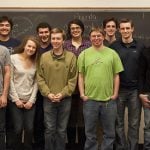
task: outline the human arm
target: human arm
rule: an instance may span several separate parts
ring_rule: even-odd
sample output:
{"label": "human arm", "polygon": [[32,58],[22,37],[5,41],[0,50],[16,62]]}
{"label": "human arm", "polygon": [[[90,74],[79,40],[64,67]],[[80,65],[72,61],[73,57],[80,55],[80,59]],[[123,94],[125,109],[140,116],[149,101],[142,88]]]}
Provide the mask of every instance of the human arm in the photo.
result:
{"label": "human arm", "polygon": [[45,80],[44,75],[45,77],[44,70],[43,68],[45,67],[43,66],[48,64],[44,64],[46,63],[42,61],[46,58],[43,58],[42,55],[38,63],[39,64],[36,75],[36,79],[37,81],[38,87],[40,91],[43,96],[48,97],[48,96],[51,92]]}
{"label": "human arm", "polygon": [[150,108],[150,100],[147,94],[139,94],[139,96],[141,100],[143,106],[147,108]]}
{"label": "human arm", "polygon": [[79,73],[78,76],[78,84],[79,88],[80,96],[83,101],[87,101],[88,99],[89,98],[85,95],[84,88],[84,77],[82,73]]}
{"label": "human arm", "polygon": [[58,99],[60,98],[60,101],[63,97],[70,96],[71,96],[74,90],[75,90],[77,79],[77,65],[76,56],[74,55],[72,55],[72,57],[71,61],[69,65],[68,80],[66,85],[62,90],[61,92],[56,94],[59,98]]}
{"label": "human arm", "polygon": [[34,81],[32,93],[30,99],[24,104],[24,108],[27,109],[31,109],[36,100],[36,99],[38,88],[36,80],[34,78]]}
{"label": "human arm", "polygon": [[6,65],[4,68],[4,82],[3,86],[4,84],[2,95],[0,97],[0,107],[5,107],[7,104],[7,99],[8,91],[10,83],[10,65]]}
{"label": "human arm", "polygon": [[112,100],[116,100],[116,99],[118,96],[119,87],[120,81],[119,74],[115,74],[114,77],[114,81],[113,94],[111,97]]}
{"label": "human arm", "polygon": [[11,101],[16,103],[17,100],[18,102],[18,104],[21,105],[18,94],[17,93],[14,82],[14,77],[15,79],[14,74],[16,69],[15,68],[14,63],[13,56],[11,56],[11,73],[10,84],[10,88],[9,93],[10,99]]}
{"label": "human arm", "polygon": [[140,57],[139,66],[139,96],[143,106],[147,108],[150,108],[150,99],[148,97],[147,92],[150,92],[149,85],[150,87],[149,82],[150,84],[148,77],[149,79],[149,74],[148,74],[149,72],[148,67],[149,69],[148,64],[149,60],[148,62],[149,57],[146,57],[150,54],[146,52],[150,51],[149,50],[147,51],[143,50]]}

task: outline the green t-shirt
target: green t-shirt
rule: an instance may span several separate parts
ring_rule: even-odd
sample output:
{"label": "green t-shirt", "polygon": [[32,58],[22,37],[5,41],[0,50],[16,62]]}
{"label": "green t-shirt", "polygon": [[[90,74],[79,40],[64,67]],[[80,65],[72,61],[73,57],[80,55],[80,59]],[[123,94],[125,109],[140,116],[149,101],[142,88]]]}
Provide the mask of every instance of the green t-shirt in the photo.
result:
{"label": "green t-shirt", "polygon": [[80,54],[78,60],[78,71],[84,75],[85,91],[85,95],[89,97],[91,99],[99,101],[106,101],[110,99],[110,98],[113,94],[113,85],[114,75],[122,71],[123,71],[123,69],[121,61],[117,53],[113,50],[107,47],[105,47],[102,49],[98,51],[96,50],[92,47],[91,47],[87,49]]}

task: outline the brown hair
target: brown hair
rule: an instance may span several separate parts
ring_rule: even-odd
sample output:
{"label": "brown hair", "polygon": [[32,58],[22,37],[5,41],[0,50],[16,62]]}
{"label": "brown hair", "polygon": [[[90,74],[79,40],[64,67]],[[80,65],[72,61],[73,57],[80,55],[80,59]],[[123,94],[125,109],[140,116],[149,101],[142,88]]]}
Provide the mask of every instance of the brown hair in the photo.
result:
{"label": "brown hair", "polygon": [[3,21],[8,21],[9,25],[10,24],[12,30],[13,24],[12,19],[8,18],[7,16],[3,16],[1,17],[0,18],[0,23],[5,22]]}
{"label": "brown hair", "polygon": [[122,18],[119,22],[119,27],[120,29],[120,24],[123,23],[130,23],[132,28],[134,27],[134,24],[132,20],[127,18]]}
{"label": "brown hair", "polygon": [[27,43],[29,40],[33,41],[36,45],[36,50],[35,55],[34,53],[31,57],[32,60],[35,60],[37,58],[38,52],[39,46],[40,48],[39,42],[35,36],[26,36],[22,41],[20,45],[16,48],[14,53],[17,54],[19,54],[24,52],[24,48]]}
{"label": "brown hair", "polygon": [[101,28],[97,26],[98,27],[92,27],[91,31],[90,31],[89,35],[91,35],[92,32],[97,31],[95,32],[100,32],[104,37],[105,35],[105,33],[102,28]]}
{"label": "brown hair", "polygon": [[51,30],[51,34],[56,33],[61,33],[64,41],[66,38],[66,36],[65,31],[59,28],[54,28]]}

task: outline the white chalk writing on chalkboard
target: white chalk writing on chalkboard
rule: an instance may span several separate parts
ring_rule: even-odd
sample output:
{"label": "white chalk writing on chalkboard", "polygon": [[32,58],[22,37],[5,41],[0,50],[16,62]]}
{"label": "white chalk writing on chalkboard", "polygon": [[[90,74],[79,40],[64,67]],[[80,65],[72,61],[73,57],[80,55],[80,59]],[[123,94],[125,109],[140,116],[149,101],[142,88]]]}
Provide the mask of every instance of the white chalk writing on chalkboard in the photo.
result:
{"label": "white chalk writing on chalkboard", "polygon": [[25,17],[19,16],[21,17],[15,17],[13,18],[13,22],[15,22],[14,27],[13,25],[12,35],[13,37],[17,37],[21,35],[26,34],[31,30],[32,30],[33,26],[32,22],[31,21],[31,20],[26,17]]}

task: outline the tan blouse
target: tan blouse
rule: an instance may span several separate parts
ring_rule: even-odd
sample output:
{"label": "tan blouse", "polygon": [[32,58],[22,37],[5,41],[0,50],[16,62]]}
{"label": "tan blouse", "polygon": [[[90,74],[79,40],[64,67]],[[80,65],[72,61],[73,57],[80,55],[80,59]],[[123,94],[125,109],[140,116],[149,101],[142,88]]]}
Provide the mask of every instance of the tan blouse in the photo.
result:
{"label": "tan blouse", "polygon": [[29,101],[33,103],[35,103],[36,99],[37,91],[38,89],[36,79],[35,81],[36,66],[34,63],[33,66],[29,68],[24,68],[23,61],[20,59],[18,54],[13,54],[15,55],[11,55],[11,76],[10,89],[9,93],[10,99],[12,102],[16,102],[18,100]]}

